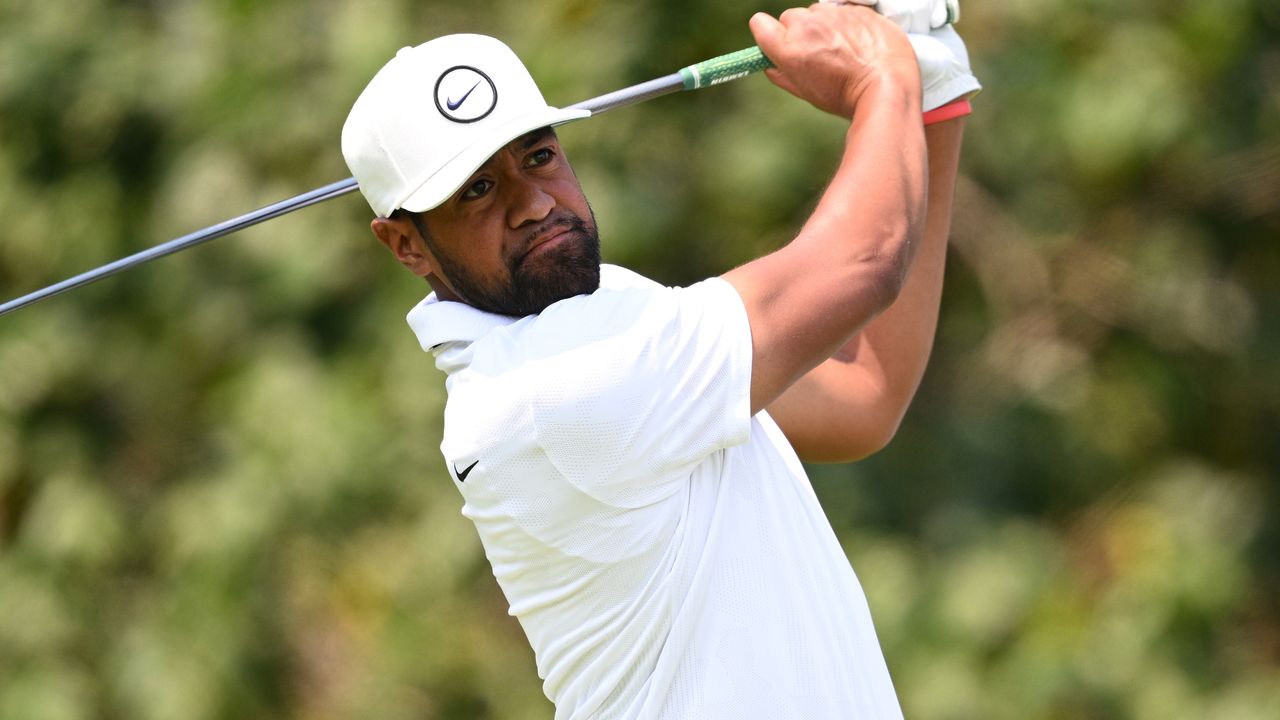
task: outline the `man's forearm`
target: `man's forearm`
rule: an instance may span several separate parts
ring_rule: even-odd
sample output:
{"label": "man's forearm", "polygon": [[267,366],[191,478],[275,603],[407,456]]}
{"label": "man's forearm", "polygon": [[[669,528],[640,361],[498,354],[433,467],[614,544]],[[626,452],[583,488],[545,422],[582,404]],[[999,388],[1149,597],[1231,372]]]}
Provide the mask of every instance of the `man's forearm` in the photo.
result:
{"label": "man's forearm", "polygon": [[929,187],[924,235],[901,291],[893,304],[870,323],[835,356],[836,360],[861,362],[864,357],[884,376],[888,401],[904,413],[917,388],[925,370],[935,334],[939,314],[947,246],[950,232],[954,193],[963,131],[963,118],[926,127],[929,164]]}
{"label": "man's forearm", "polygon": [[785,247],[723,276],[740,292],[750,320],[754,350],[752,370],[752,412],[762,409],[846,342],[848,338],[884,309],[899,294],[913,248],[919,244],[924,220],[925,181],[924,136],[917,125],[920,112],[914,89],[887,82],[868,91],[852,120],[842,161],[813,214],[795,239]]}
{"label": "man's forearm", "polygon": [[928,204],[923,238],[898,297],[891,306],[869,323],[830,359],[815,368],[768,407],[802,458],[809,461],[847,461],[864,457],[878,450],[892,437],[921,380],[929,356],[938,319],[947,244],[963,129],[963,118],[926,127],[929,166]]}

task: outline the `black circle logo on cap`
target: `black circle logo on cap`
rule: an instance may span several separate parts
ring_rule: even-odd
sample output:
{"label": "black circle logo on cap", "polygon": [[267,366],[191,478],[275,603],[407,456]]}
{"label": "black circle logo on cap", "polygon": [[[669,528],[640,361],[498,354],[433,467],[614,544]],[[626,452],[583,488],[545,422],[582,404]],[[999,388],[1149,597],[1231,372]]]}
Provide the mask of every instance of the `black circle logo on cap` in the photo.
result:
{"label": "black circle logo on cap", "polygon": [[470,123],[478,121],[489,115],[496,107],[498,96],[496,86],[487,74],[473,67],[467,66],[455,66],[445,71],[437,81],[434,91],[435,104],[440,113],[449,120],[460,123]]}

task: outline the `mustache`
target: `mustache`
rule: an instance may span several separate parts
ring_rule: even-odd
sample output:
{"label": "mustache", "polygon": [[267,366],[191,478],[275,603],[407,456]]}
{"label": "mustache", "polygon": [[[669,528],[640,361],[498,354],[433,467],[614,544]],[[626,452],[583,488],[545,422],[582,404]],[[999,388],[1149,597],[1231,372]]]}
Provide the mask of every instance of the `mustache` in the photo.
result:
{"label": "mustache", "polygon": [[524,241],[516,250],[510,259],[511,262],[518,262],[541,239],[549,235],[568,230],[572,230],[584,235],[591,231],[584,219],[571,212],[565,211],[545,220],[526,234]]}

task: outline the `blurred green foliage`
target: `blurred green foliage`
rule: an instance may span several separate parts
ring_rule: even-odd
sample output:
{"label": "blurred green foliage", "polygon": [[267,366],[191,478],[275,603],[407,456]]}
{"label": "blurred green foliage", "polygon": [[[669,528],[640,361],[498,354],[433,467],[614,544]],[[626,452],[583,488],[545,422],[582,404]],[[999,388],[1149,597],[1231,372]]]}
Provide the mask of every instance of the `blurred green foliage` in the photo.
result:
{"label": "blurred green foliage", "polygon": [[[967,0],[962,30],[986,87],[969,126],[941,328],[927,381],[893,445],[864,464],[811,467],[816,488],[867,589],[907,716],[921,720],[972,718],[1280,718],[1280,90],[1280,7],[1269,1]],[[550,718],[531,655],[495,584],[439,454],[442,379],[400,318],[425,290],[369,238],[369,209],[354,195],[204,246],[0,319],[0,717],[9,720],[284,718]],[[347,175],[337,145],[342,120],[364,83],[397,48],[456,30],[497,34],[524,56],[551,102],[566,105],[750,43],[748,15],[781,3],[555,0],[540,3],[379,0],[48,0],[42,3],[0,3],[0,297],[13,297],[117,257]],[[756,79],[648,103],[561,131],[601,223],[607,257],[674,285],[714,274],[785,242],[806,215],[839,153],[842,125]]]}

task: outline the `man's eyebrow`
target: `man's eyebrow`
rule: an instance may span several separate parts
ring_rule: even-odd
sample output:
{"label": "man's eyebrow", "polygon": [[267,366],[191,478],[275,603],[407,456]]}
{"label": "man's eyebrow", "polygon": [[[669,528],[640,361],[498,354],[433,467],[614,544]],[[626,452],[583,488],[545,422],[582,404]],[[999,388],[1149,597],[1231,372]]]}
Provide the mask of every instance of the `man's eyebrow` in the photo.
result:
{"label": "man's eyebrow", "polygon": [[535,130],[522,136],[515,141],[518,148],[523,151],[547,139],[548,136],[555,137],[555,132],[551,127],[547,126]]}
{"label": "man's eyebrow", "polygon": [[[519,152],[523,152],[550,137],[555,137],[555,130],[549,126],[545,126],[518,137],[507,145],[508,152],[513,148]],[[492,156],[473,173],[472,177],[491,167],[502,150]]]}

